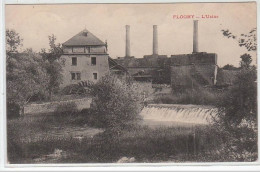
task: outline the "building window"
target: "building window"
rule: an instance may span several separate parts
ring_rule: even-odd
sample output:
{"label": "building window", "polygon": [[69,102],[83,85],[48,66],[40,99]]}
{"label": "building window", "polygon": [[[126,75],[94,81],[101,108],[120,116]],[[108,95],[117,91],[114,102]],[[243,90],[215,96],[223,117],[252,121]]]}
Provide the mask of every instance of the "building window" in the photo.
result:
{"label": "building window", "polygon": [[71,72],[71,80],[81,80],[81,73],[77,72]]}
{"label": "building window", "polygon": [[97,73],[93,73],[93,77],[96,81],[97,79]]}
{"label": "building window", "polygon": [[77,77],[77,80],[81,80],[81,73],[76,73]]}
{"label": "building window", "polygon": [[71,78],[72,80],[76,80],[76,74],[75,73],[71,73]]}
{"label": "building window", "polygon": [[77,66],[77,57],[72,57],[72,64],[73,66]]}
{"label": "building window", "polygon": [[96,57],[91,57],[91,65],[96,65]]}

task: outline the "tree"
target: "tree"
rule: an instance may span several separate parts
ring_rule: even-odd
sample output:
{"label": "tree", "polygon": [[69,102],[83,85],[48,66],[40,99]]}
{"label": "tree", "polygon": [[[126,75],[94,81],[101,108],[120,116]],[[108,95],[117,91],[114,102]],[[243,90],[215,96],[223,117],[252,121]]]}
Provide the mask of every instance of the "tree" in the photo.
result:
{"label": "tree", "polygon": [[238,42],[239,46],[244,47],[249,51],[256,51],[257,49],[257,41],[256,28],[254,28],[247,34],[241,34],[239,37],[234,35],[234,34],[227,29],[225,30],[221,30],[223,34],[223,36],[227,37],[228,38],[236,39]]}
{"label": "tree", "polygon": [[142,106],[142,100],[141,96],[137,91],[137,90],[132,83],[122,79],[119,79],[115,76],[111,75],[106,75],[95,84],[91,86],[91,92],[93,96],[93,112],[92,112],[94,116],[98,121],[101,127],[105,128],[109,131],[118,134],[122,129],[126,129],[133,126],[140,118],[139,114],[141,110]]}
{"label": "tree", "polygon": [[257,85],[256,81],[257,77],[256,66],[250,66],[247,68],[241,68],[237,75],[233,86],[226,95],[220,102],[218,106],[218,113],[217,120],[215,124],[218,132],[222,133],[221,137],[225,137],[226,141],[223,146],[223,154],[227,155],[228,159],[232,159],[242,161],[254,161],[257,157]]}
{"label": "tree", "polygon": [[7,30],[6,34],[7,44],[8,49],[6,50],[7,55],[6,64],[6,79],[7,83],[6,86],[7,92],[7,96],[8,114],[16,112],[11,109],[15,107],[22,109],[24,104],[28,103],[33,95],[44,92],[46,87],[45,85],[47,82],[49,80],[45,70],[42,66],[43,62],[39,54],[32,51],[32,49],[28,49],[22,52],[18,52],[18,47],[22,46],[22,40],[19,35],[13,30]]}
{"label": "tree", "polygon": [[241,58],[240,64],[241,68],[249,68],[252,61],[251,55],[246,53],[242,55],[241,55],[240,59]]}
{"label": "tree", "polygon": [[[8,101],[16,102],[17,103],[22,106],[23,105],[29,102],[31,97],[35,94],[46,91],[45,90],[47,81],[48,81],[48,77],[46,76],[46,72],[44,68],[42,68],[42,62],[41,57],[37,54],[31,51],[27,52],[25,50],[25,52],[14,55],[11,60],[8,64],[9,68],[7,70],[7,91]],[[12,66],[12,68],[9,67]]]}
{"label": "tree", "polygon": [[232,65],[228,64],[226,65],[221,69],[228,70],[236,70],[237,68]]}
{"label": "tree", "polygon": [[6,32],[6,52],[9,57],[10,52],[11,53],[16,53],[18,48],[22,46],[22,43],[23,39],[21,39],[19,35],[15,30],[11,29],[7,29]]}
{"label": "tree", "polygon": [[[257,82],[256,84],[257,74],[256,67],[251,65],[252,60],[250,54],[245,54],[241,56],[240,63],[241,67],[237,75],[234,84],[227,94],[223,99],[219,101],[218,110],[218,115],[216,118],[215,126],[217,127],[217,131],[221,133],[222,137],[226,138],[226,142],[223,145],[223,154],[227,155],[228,159],[232,159],[242,161],[253,161],[257,159]],[[248,51],[256,51],[256,40],[255,29],[252,29],[248,35],[242,34],[240,35],[246,38],[239,38],[238,45],[246,47]],[[223,35],[229,38],[237,39],[237,37],[233,36],[231,32],[221,30],[223,31]]]}
{"label": "tree", "polygon": [[63,52],[60,44],[55,44],[56,38],[54,35],[50,35],[52,36],[49,36],[49,44],[50,48],[47,53],[45,49],[42,49],[41,54],[44,61],[44,68],[45,68],[50,79],[47,85],[47,89],[49,94],[49,99],[51,100],[53,92],[54,92],[58,91],[59,87],[62,82],[62,68],[63,60],[61,59],[60,58]]}

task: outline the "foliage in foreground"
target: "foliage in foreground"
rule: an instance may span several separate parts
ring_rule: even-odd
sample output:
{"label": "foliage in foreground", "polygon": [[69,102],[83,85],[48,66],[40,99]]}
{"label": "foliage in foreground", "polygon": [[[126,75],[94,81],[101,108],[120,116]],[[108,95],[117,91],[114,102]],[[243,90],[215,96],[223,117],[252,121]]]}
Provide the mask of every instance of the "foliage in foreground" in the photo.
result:
{"label": "foliage in foreground", "polygon": [[46,90],[46,84],[49,79],[46,73],[46,69],[42,68],[43,61],[39,55],[35,53],[31,50],[26,50],[25,52],[18,54],[14,54],[10,53],[9,56],[7,53],[7,74],[6,78],[7,82],[7,101],[10,103],[15,103],[21,106],[29,102],[31,98],[35,95],[40,93],[44,94]]}
{"label": "foliage in foreground", "polygon": [[91,86],[91,93],[93,96],[93,102],[92,113],[95,118],[100,126],[109,130],[119,133],[120,130],[135,126],[136,122],[141,118],[139,114],[142,108],[142,100],[141,96],[137,91],[137,89],[133,86],[131,82],[121,79],[119,79],[115,76],[111,75],[107,75],[102,78],[95,84]]}
{"label": "foliage in foreground", "polygon": [[253,66],[249,66],[251,67],[244,68],[240,71],[235,82],[235,85],[231,88],[230,92],[226,94],[224,99],[219,103],[218,108],[218,115],[216,118],[215,126],[219,132],[222,132],[227,139],[225,145],[223,147],[223,152],[229,152],[229,157],[233,157],[238,160],[243,161],[253,161],[257,159],[257,95],[256,72],[256,68]]}
{"label": "foliage in foreground", "polygon": [[62,80],[62,61],[59,59],[62,53],[61,44],[55,44],[56,37],[53,35],[49,37],[49,42],[50,48],[48,53],[44,50],[40,53],[36,53],[31,49],[27,49],[23,51],[19,50],[22,46],[22,40],[19,35],[15,30],[11,30],[7,29],[6,34],[6,64],[7,96],[8,108],[16,107],[16,110],[12,110],[8,109],[8,117],[10,112],[13,115],[19,116],[24,105],[31,101],[39,101],[50,100],[53,92],[57,91]]}
{"label": "foliage in foreground", "polygon": [[60,58],[63,52],[62,47],[61,49],[61,44],[55,44],[56,38],[54,35],[50,35],[52,36],[49,36],[49,44],[50,48],[47,53],[45,49],[42,49],[41,53],[40,53],[45,63],[43,65],[46,70],[49,80],[46,84],[47,86],[46,88],[48,92],[48,96],[51,101],[52,97],[53,93],[58,91],[59,89],[59,87],[62,82],[62,67],[65,61]]}
{"label": "foliage in foreground", "polygon": [[[56,148],[67,153],[66,157],[59,158],[58,160],[46,160],[46,163],[105,163],[116,162],[123,157],[135,157],[136,162],[155,162],[170,161],[175,162],[192,161],[196,162],[203,161],[222,161],[221,156],[216,154],[218,147],[222,142],[222,139],[213,135],[209,127],[161,127],[156,129],[145,126],[137,126],[129,130],[124,130],[118,135],[112,135],[108,130],[93,137],[85,137],[82,139],[75,138],[75,136],[62,136],[58,138],[52,137],[51,132],[54,127],[61,129],[69,127],[73,127],[77,126],[87,128],[84,124],[84,115],[73,116],[67,115],[53,116],[49,115],[40,117],[26,117],[18,119],[9,120],[8,125],[8,158],[11,163],[34,163],[41,158],[53,153]],[[37,140],[24,140],[33,136],[38,136],[43,134],[45,135]],[[20,130],[21,128],[25,130],[26,134]]]}
{"label": "foliage in foreground", "polygon": [[[224,99],[219,103],[218,108],[219,110],[218,115],[216,118],[215,127],[218,131],[223,134],[226,139],[223,148],[222,153],[228,153],[229,158],[241,161],[255,161],[258,157],[257,128],[257,74],[256,67],[251,65],[252,60],[251,55],[247,54],[243,54],[240,58],[241,58],[240,65],[240,72],[237,74],[235,82],[229,93],[226,94]],[[249,51],[257,51],[257,45],[256,28],[254,28],[247,34],[242,34],[238,37],[234,35],[228,30],[222,30],[224,36],[238,40],[239,46],[244,47]]]}

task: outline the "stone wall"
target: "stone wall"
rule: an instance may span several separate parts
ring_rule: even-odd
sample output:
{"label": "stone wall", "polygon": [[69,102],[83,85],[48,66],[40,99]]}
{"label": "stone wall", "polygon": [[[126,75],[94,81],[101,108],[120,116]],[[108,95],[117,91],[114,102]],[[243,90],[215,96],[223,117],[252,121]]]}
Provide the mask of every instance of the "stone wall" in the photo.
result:
{"label": "stone wall", "polygon": [[181,90],[189,88],[194,88],[204,86],[210,86],[215,85],[216,81],[217,67],[216,65],[204,64],[205,65],[201,64],[200,65],[172,66],[171,69],[171,85],[174,91],[175,90]]}
{"label": "stone wall", "polygon": [[81,111],[82,109],[86,109],[90,108],[92,100],[92,98],[82,98],[84,99],[79,99],[63,101],[50,102],[39,104],[29,104],[24,106],[24,115],[39,114],[47,113],[60,112],[68,110],[69,111],[74,110]]}
{"label": "stone wall", "polygon": [[189,54],[177,55],[172,55],[170,59],[171,59],[171,83],[173,90],[181,90],[189,88],[193,88],[205,86],[212,86],[216,84],[217,78],[217,54],[213,53],[209,53],[202,52],[198,53]]}

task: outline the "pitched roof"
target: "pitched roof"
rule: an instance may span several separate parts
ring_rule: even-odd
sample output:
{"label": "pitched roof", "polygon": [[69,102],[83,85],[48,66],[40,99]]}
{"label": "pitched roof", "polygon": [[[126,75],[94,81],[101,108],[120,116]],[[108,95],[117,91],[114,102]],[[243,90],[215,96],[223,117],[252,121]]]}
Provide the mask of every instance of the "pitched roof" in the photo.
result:
{"label": "pitched roof", "polygon": [[114,68],[118,69],[122,71],[128,72],[127,69],[119,64],[114,60],[110,57],[108,59],[109,63],[109,67],[110,69],[114,69]]}
{"label": "pitched roof", "polygon": [[88,46],[100,45],[104,45],[106,44],[90,32],[87,30],[85,29],[64,43],[62,44],[65,46],[85,46],[89,45]]}

